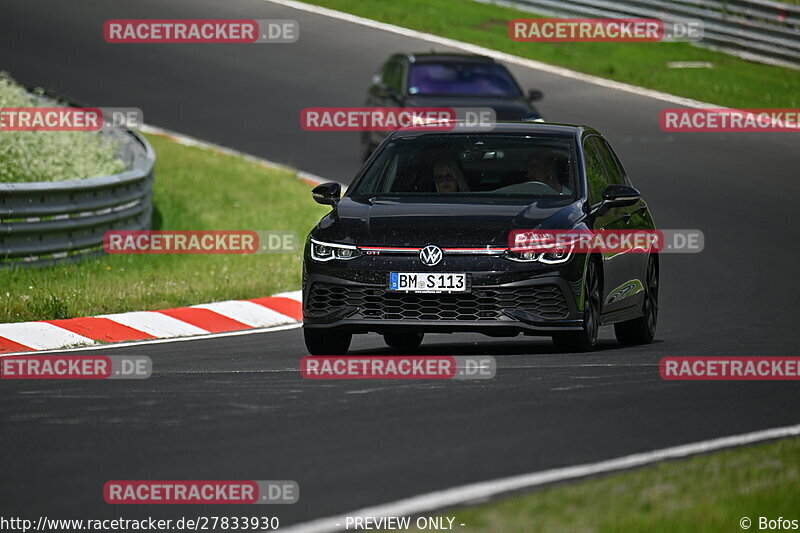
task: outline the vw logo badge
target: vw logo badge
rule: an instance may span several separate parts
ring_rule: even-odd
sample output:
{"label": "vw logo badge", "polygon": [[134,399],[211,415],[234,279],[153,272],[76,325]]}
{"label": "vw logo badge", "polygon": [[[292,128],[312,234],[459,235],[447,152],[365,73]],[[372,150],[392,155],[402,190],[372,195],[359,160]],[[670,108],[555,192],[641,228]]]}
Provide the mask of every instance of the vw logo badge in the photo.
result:
{"label": "vw logo badge", "polygon": [[428,245],[421,249],[419,254],[420,260],[424,265],[429,266],[435,266],[441,261],[443,257],[443,253],[441,249],[437,246],[433,245]]}

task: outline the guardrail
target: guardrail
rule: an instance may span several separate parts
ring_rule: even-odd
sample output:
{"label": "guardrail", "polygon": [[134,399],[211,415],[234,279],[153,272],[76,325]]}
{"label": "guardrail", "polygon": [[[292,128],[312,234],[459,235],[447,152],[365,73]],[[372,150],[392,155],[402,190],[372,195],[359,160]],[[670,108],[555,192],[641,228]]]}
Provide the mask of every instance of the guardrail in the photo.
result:
{"label": "guardrail", "polygon": [[149,228],[152,214],[152,189],[155,152],[142,136],[132,131],[120,129],[109,129],[100,133],[120,141],[117,154],[126,164],[126,170],[114,175],[56,182],[12,183],[0,183],[0,268],[19,266],[42,266],[62,262],[74,261],[87,256],[104,253],[102,243],[105,232],[111,230],[140,230]]}
{"label": "guardrail", "polygon": [[669,22],[685,21],[689,19],[701,20],[704,25],[704,38],[696,44],[733,54],[748,60],[800,69],[800,5],[790,5],[768,0],[572,0],[568,2],[559,0],[503,0],[495,2],[550,16],[624,18],[656,18]]}

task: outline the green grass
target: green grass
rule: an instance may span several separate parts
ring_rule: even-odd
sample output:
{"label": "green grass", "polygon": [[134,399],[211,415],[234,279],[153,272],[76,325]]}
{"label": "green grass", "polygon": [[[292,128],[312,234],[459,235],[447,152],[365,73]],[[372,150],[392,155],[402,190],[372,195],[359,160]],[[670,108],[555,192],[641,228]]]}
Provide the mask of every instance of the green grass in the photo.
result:
{"label": "green grass", "polygon": [[800,519],[800,437],[659,464],[641,469],[549,488],[536,492],[507,498],[493,503],[450,511],[441,516],[455,516],[456,531],[490,533],[580,532],[585,533],[682,533],[695,531],[707,533],[729,533],[741,530],[738,522],[743,516],[752,519],[751,531],[758,531],[758,517]]}
{"label": "green grass", "polygon": [[[55,181],[78,179],[114,174],[124,170],[124,163],[115,156],[116,145],[95,132],[72,132],[0,131],[0,183]],[[53,106],[32,98],[25,88],[15,83],[7,74],[0,72],[0,108]]]}
{"label": "green grass", "polygon": [[[301,279],[301,250],[291,254],[221,255],[111,255],[70,265],[37,269],[0,270],[0,323],[74,317],[105,313],[166,308],[220,300],[267,296],[276,292],[299,289]],[[241,158],[192,147],[186,147],[159,136],[148,136],[157,153],[154,201],[161,230],[270,230],[295,231],[301,240],[327,210],[311,200],[309,187],[288,171],[269,169]]]}
{"label": "green grass", "polygon": [[[311,3],[377,20],[467,42],[524,57],[619,81],[725,106],[745,108],[800,108],[800,71],[748,62],[736,57],[683,43],[519,43],[511,41],[507,33],[508,21],[515,18],[533,18],[532,14],[510,8],[464,0],[411,0],[378,2],[358,0],[307,0]],[[713,63],[714,69],[671,69],[666,66],[671,61],[704,61]],[[411,51],[426,51],[431,47],[427,45]]]}

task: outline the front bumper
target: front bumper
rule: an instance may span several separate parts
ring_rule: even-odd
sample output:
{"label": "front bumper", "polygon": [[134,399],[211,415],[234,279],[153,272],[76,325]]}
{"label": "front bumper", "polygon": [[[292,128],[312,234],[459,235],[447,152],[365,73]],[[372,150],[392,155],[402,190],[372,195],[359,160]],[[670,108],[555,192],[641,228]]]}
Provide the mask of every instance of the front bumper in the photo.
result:
{"label": "front bumper", "polygon": [[321,264],[305,259],[303,281],[304,327],[352,333],[423,332],[435,333],[476,332],[494,336],[512,336],[522,333],[530,335],[550,335],[557,332],[581,330],[583,310],[579,308],[583,263],[578,255],[563,265],[550,266],[512,262],[500,257],[471,257],[449,258],[435,269],[442,272],[467,272],[469,292],[424,294],[388,291],[389,272],[425,272],[413,258],[363,257],[353,261],[336,261]]}

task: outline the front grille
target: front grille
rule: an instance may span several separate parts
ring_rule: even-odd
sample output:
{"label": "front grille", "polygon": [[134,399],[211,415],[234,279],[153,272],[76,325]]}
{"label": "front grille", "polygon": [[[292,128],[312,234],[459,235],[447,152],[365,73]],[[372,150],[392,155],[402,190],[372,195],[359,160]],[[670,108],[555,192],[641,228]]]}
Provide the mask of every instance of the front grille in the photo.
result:
{"label": "front grille", "polygon": [[398,293],[388,291],[383,286],[347,286],[316,282],[312,286],[306,304],[306,314],[311,317],[325,315],[344,307],[357,307],[361,317],[370,320],[396,320],[491,321],[500,317],[503,309],[517,308],[547,319],[559,319],[567,317],[568,309],[562,293],[556,285],[542,285],[519,288],[473,288],[472,293],[432,294]]}

